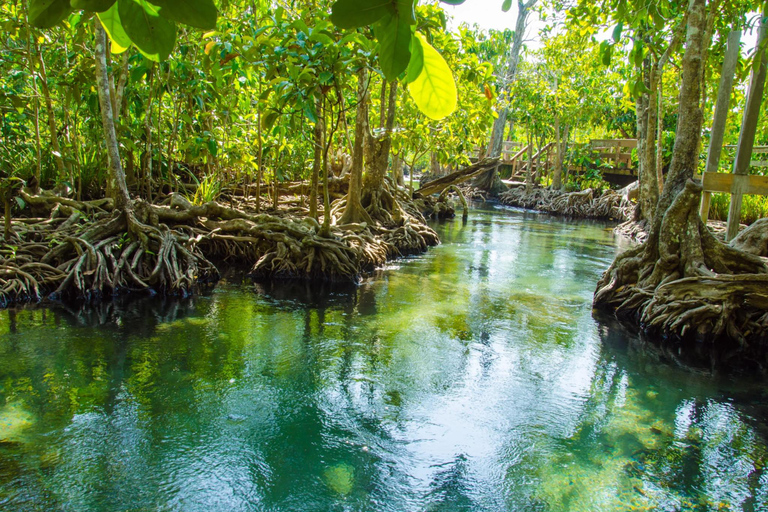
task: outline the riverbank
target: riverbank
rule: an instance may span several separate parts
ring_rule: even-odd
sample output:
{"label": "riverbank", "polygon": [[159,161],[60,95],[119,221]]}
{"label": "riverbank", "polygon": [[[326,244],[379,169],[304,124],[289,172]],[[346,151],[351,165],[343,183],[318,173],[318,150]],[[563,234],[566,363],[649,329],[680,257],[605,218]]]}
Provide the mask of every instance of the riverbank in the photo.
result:
{"label": "riverbank", "polygon": [[[255,279],[286,279],[357,282],[363,274],[396,258],[423,252],[441,241],[428,225],[421,209],[435,210],[432,199],[413,202],[407,194],[398,192],[396,216],[387,222],[336,224],[344,208],[344,198],[331,203],[329,226],[324,226],[309,214],[301,199],[286,196],[277,201],[282,208],[259,212],[252,197],[231,196],[221,201],[194,204],[182,194],[171,193],[152,204],[136,199],[135,206],[129,213],[116,211],[111,200],[80,201],[48,194],[32,194],[21,191],[25,216],[9,220],[7,238],[0,251],[0,306],[51,299],[97,301],[119,295],[138,292],[183,296],[194,292],[199,285],[218,281],[221,265],[242,266]],[[322,221],[323,213],[321,208],[318,217]]]}

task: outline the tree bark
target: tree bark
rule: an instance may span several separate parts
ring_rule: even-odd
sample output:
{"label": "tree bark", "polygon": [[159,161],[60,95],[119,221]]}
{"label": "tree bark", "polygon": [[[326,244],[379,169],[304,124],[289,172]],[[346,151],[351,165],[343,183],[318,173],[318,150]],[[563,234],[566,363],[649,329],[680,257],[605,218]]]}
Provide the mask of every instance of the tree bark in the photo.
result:
{"label": "tree bark", "polygon": [[324,128],[323,118],[320,114],[322,107],[321,100],[317,100],[318,119],[315,124],[313,132],[313,142],[314,146],[313,163],[310,188],[309,203],[309,216],[317,220],[318,187],[319,179],[319,172],[322,164],[324,144],[323,137],[325,129]]}
{"label": "tree bark", "polygon": [[365,222],[372,224],[372,220],[361,204],[363,167],[364,163],[364,142],[368,129],[368,70],[364,67],[357,72],[358,80],[356,121],[352,160],[352,167],[350,171],[350,182],[345,209],[339,221],[342,224]]}
{"label": "tree bark", "polygon": [[[502,97],[507,94],[516,77],[518,65],[527,27],[528,17],[537,0],[518,0],[518,9],[513,40],[507,59],[507,63],[502,80]],[[507,123],[509,112],[507,107],[503,107],[494,121],[487,153],[487,157],[500,157],[502,148],[504,131]],[[479,176],[473,184],[477,187],[487,191],[493,195],[497,194],[506,189],[498,175],[498,168],[494,168]]]}
{"label": "tree bark", "polygon": [[106,60],[107,36],[99,20],[95,19],[94,23],[96,34],[95,56],[97,87],[103,127],[109,162],[109,172],[108,177],[110,194],[115,202],[115,208],[121,211],[132,211],[132,203],[127,187],[124,172],[121,163],[118,143],[116,134],[109,83]]}

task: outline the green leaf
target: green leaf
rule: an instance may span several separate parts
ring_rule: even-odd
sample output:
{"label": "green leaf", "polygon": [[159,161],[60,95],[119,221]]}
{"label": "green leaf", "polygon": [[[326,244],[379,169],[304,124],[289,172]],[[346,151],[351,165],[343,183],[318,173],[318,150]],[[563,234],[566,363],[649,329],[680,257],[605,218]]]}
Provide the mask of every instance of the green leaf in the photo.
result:
{"label": "green leaf", "polygon": [[126,33],[133,43],[141,52],[148,59],[158,62],[167,58],[173,49],[176,37],[176,27],[174,23],[160,16],[157,8],[145,0],[117,0],[119,15]]}
{"label": "green leaf", "polygon": [[209,30],[215,28],[218,14],[218,12],[213,0],[154,0],[154,2],[159,8],[159,12],[162,17],[187,25],[197,28]]}
{"label": "green leaf", "polygon": [[408,66],[410,59],[410,45],[412,34],[408,20],[398,15],[390,15],[376,24],[374,29],[380,44],[379,53],[380,64],[386,80],[395,80]]}
{"label": "green leaf", "polygon": [[614,29],[613,32],[612,36],[615,43],[618,43],[621,38],[621,34],[623,29],[623,22],[619,22]]}
{"label": "green leaf", "polygon": [[396,0],[396,6],[395,4],[397,15],[408,23],[412,25],[416,24],[415,4],[414,0]]}
{"label": "green leaf", "polygon": [[413,82],[420,74],[423,68],[424,60],[424,56],[423,49],[417,37],[412,34],[411,39],[411,57],[407,69],[406,82],[409,83]]}
{"label": "green leaf", "polygon": [[457,105],[457,90],[452,73],[448,65],[441,55],[427,42],[421,34],[416,34],[423,51],[423,65],[422,70],[418,77],[408,85],[409,93],[420,110],[427,116],[433,119],[438,120],[450,115],[455,109]]}
{"label": "green leaf", "polygon": [[344,29],[351,29],[371,25],[388,14],[394,14],[395,10],[392,0],[338,0],[332,5],[331,20],[338,27]]}
{"label": "green leaf", "polygon": [[313,123],[317,123],[317,119],[318,119],[314,104],[313,102],[305,102],[303,106],[303,112],[306,119]]}
{"label": "green leaf", "polygon": [[445,3],[451,5],[459,5],[463,3],[464,3],[465,0],[439,0],[443,3]]}
{"label": "green leaf", "polygon": [[115,3],[111,8],[104,12],[98,13],[97,15],[112,43],[111,48],[112,53],[121,53],[129,48],[133,44],[123,28],[118,11],[118,7]]}
{"label": "green leaf", "polygon": [[609,67],[611,60],[613,47],[607,41],[603,41],[600,46],[600,55],[602,64]]}
{"label": "green leaf", "polygon": [[109,10],[116,2],[116,0],[70,0],[71,6],[73,9],[99,13]]}
{"label": "green leaf", "polygon": [[29,6],[29,20],[32,25],[41,28],[50,28],[57,24],[66,18],[72,10],[70,5],[69,0],[31,0]]}
{"label": "green leaf", "polygon": [[20,209],[24,209],[26,205],[25,201],[21,198],[19,197],[15,197],[16,202],[19,208]]}
{"label": "green leaf", "polygon": [[512,0],[504,0],[503,4],[502,5],[502,11],[504,12],[508,12],[511,8],[512,4]]}
{"label": "green leaf", "polygon": [[276,121],[279,116],[279,112],[275,111],[270,111],[263,119],[263,128],[269,130],[273,127]]}

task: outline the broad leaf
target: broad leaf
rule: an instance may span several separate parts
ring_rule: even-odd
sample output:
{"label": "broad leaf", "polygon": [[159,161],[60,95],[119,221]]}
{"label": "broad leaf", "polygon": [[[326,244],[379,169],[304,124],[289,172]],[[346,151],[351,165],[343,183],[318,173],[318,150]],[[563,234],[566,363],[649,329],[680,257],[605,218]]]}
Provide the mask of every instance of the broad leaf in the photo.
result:
{"label": "broad leaf", "polygon": [[413,82],[420,75],[423,68],[424,58],[423,50],[419,40],[415,35],[411,35],[411,57],[407,69],[406,82],[409,83]]}
{"label": "broad leaf", "polygon": [[215,28],[218,12],[213,0],[154,0],[154,4],[158,6],[160,15],[165,18],[193,27],[207,30]]}
{"label": "broad leaf", "polygon": [[121,23],[117,4],[114,4],[111,8],[104,12],[98,13],[97,15],[112,43],[111,48],[112,53],[120,54],[129,48],[132,43],[125,31]]}
{"label": "broad leaf", "polygon": [[158,62],[167,58],[173,49],[176,37],[176,27],[174,23],[160,16],[157,8],[145,0],[118,0],[117,4],[121,22],[126,34],[143,55],[149,59]]}
{"label": "broad leaf", "polygon": [[100,13],[106,11],[112,7],[116,2],[116,0],[70,0],[71,5],[74,9]]}
{"label": "broad leaf", "polygon": [[386,80],[395,80],[408,66],[410,58],[410,45],[412,34],[410,25],[408,20],[398,15],[390,15],[376,24],[374,28],[380,44],[379,53],[380,64]]}
{"label": "broad leaf", "polygon": [[69,0],[31,0],[29,6],[29,20],[32,25],[41,28],[48,28],[52,27],[66,18],[72,10]]}
{"label": "broad leaf", "polygon": [[396,0],[395,8],[398,16],[412,25],[416,24],[415,4],[415,0]]}
{"label": "broad leaf", "polygon": [[601,61],[604,66],[609,66],[611,62],[612,52],[613,48],[608,41],[603,41],[600,45],[600,53]]}
{"label": "broad leaf", "polygon": [[623,22],[619,22],[614,29],[612,35],[613,39],[615,43],[618,43],[621,38],[621,36],[623,28]]}
{"label": "broad leaf", "polygon": [[512,0],[504,0],[503,4],[502,5],[502,11],[504,12],[508,12],[511,8],[512,4]]}
{"label": "broad leaf", "polygon": [[463,4],[465,0],[439,0],[443,3],[444,3],[452,5],[458,5]]}
{"label": "broad leaf", "polygon": [[422,70],[418,77],[408,85],[409,93],[421,112],[432,119],[439,120],[451,114],[457,106],[457,90],[452,73],[448,65],[441,55],[427,42],[421,34],[417,34],[418,40],[422,47],[423,55],[423,65]]}
{"label": "broad leaf", "polygon": [[394,2],[391,0],[338,0],[332,5],[331,20],[337,27],[344,29],[351,29],[370,25],[381,19],[387,15],[395,13]]}

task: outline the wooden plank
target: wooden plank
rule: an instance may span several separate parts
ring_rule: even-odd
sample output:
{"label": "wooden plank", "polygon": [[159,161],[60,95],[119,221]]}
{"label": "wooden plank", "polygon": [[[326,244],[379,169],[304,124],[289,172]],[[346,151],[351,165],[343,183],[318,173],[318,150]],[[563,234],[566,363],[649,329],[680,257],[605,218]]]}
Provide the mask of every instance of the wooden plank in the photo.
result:
{"label": "wooden plank", "polygon": [[590,145],[594,148],[620,147],[625,148],[637,148],[637,139],[590,139]]}
{"label": "wooden plank", "polygon": [[752,175],[743,175],[740,177],[736,175],[728,173],[711,173],[705,172],[703,176],[698,174],[694,178],[701,180],[704,190],[712,192],[731,193],[734,187],[744,191],[741,193],[756,195],[768,195],[768,176]]}

